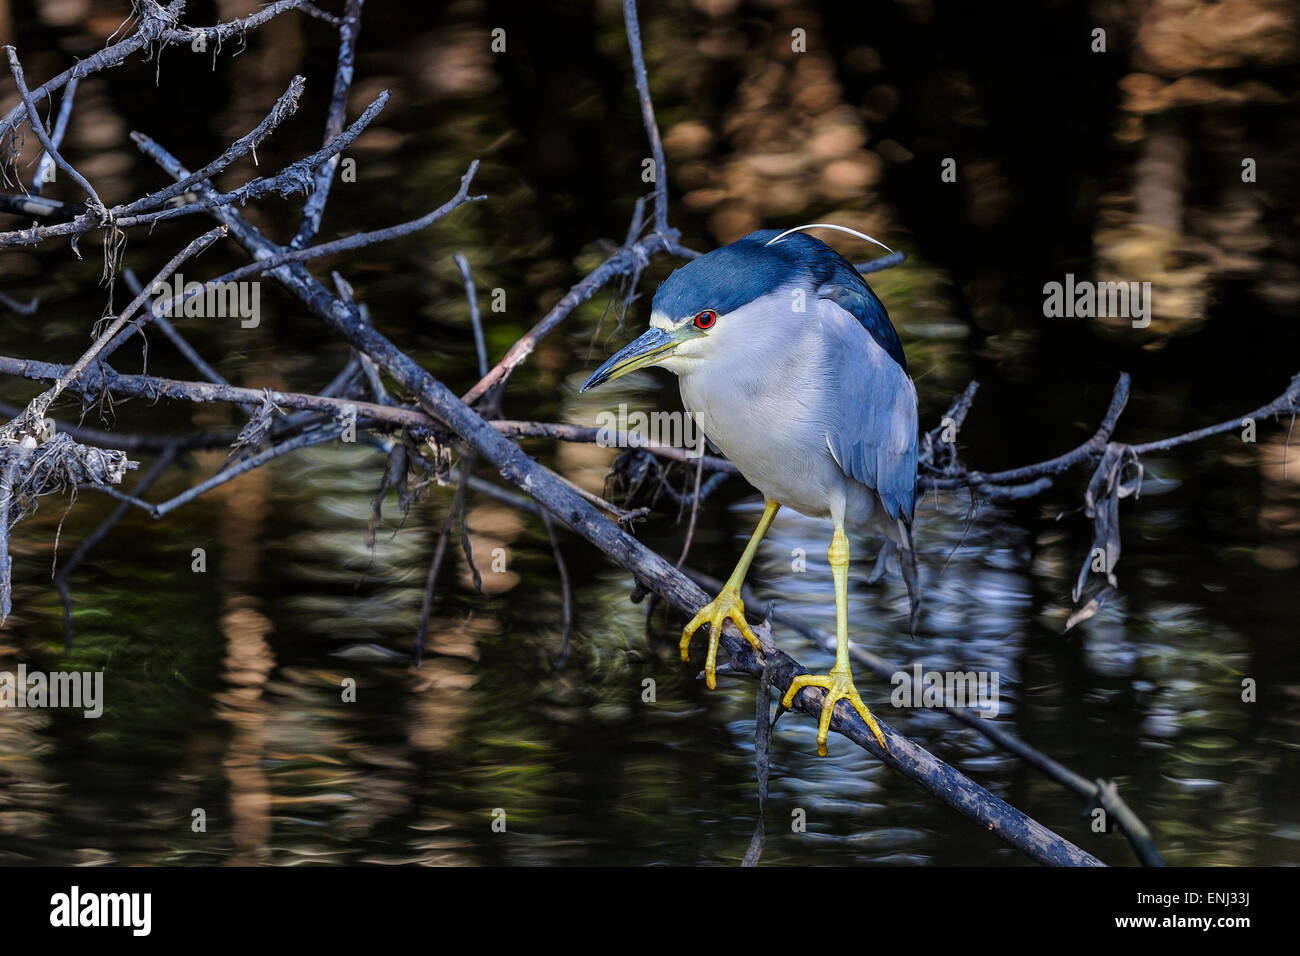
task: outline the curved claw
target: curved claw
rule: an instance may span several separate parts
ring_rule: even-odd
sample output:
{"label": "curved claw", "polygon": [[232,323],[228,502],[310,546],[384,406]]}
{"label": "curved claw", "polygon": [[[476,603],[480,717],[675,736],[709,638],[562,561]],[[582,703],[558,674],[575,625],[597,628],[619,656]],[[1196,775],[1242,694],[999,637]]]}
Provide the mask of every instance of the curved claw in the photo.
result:
{"label": "curved claw", "polygon": [[821,711],[817,739],[819,756],[826,756],[828,752],[826,745],[831,721],[837,701],[845,698],[863,719],[884,751],[889,752],[889,747],[880,726],[857,692],[850,670],[833,668],[828,675],[799,675],[793,679],[782,700],[782,707],[789,709],[799,691],[808,686],[822,687],[826,689]]}
{"label": "curved claw", "polygon": [[761,656],[763,647],[745,618],[744,607],[738,588],[724,587],[715,599],[700,609],[683,630],[683,635],[679,646],[682,660],[688,662],[690,658],[690,644],[696,630],[704,624],[709,624],[709,641],[705,667],[706,686],[711,690],[716,688],[716,658],[719,640],[725,620],[730,618],[745,638]]}

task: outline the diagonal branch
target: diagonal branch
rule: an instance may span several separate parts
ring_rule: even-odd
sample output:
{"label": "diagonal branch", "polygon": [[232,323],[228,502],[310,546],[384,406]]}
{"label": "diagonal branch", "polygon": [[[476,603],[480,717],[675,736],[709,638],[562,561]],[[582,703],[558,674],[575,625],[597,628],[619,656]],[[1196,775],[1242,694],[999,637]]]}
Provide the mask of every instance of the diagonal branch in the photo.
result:
{"label": "diagonal branch", "polygon": [[[98,337],[95,342],[55,383],[48,391],[33,399],[23,417],[33,426],[39,426],[51,404],[65,388],[86,370],[89,365],[108,349],[116,335],[132,321],[132,317],[143,305],[147,296],[147,290],[143,290],[131,302],[118,318]],[[149,288],[171,276],[182,263],[200,252],[217,239],[225,235],[228,230],[225,226],[219,226],[194,239],[165,265]],[[16,418],[6,426],[0,434],[11,436],[20,425]],[[147,323],[152,313],[148,311],[135,324],[139,326]]]}
{"label": "diagonal branch", "polygon": [[209,181],[241,157],[253,151],[285,120],[296,113],[305,85],[305,78],[297,74],[268,114],[259,125],[232,144],[218,157],[207,165],[165,188],[126,205],[121,210],[122,215],[130,216],[158,208],[170,200],[185,193],[196,183]]}
{"label": "diagonal branch", "polygon": [[62,169],[69,174],[76,183],[86,194],[95,213],[102,218],[106,215],[107,208],[93,187],[85,177],[63,158],[55,144],[46,130],[33,97],[25,82],[24,74],[15,49],[11,44],[4,47],[8,60],[9,66],[21,98],[27,110],[30,125],[48,156]]}

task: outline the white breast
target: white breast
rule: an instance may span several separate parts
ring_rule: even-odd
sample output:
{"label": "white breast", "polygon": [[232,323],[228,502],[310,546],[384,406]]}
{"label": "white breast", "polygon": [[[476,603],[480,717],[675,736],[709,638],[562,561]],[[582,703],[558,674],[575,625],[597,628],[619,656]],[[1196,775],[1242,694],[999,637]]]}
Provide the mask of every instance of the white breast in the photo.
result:
{"label": "white breast", "polygon": [[683,403],[702,429],[753,486],[768,497],[811,517],[841,517],[856,526],[866,522],[875,510],[875,493],[847,477],[832,457],[827,443],[824,386],[831,368],[817,304],[809,303],[809,312],[792,313],[789,295],[780,293],[751,302],[719,322],[709,361],[693,362],[678,372]]}

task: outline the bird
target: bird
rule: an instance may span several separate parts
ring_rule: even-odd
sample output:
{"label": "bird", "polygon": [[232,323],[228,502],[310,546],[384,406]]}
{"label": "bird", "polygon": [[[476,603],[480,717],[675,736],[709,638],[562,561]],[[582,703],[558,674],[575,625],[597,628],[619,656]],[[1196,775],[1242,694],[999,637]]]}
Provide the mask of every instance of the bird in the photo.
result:
{"label": "bird", "polygon": [[882,572],[884,560],[897,551],[912,603],[912,631],[917,621],[916,563],[912,537],[918,452],[918,404],[902,345],[885,307],[854,266],[808,230],[820,227],[846,232],[889,249],[868,235],[837,224],[813,223],[787,230],[761,229],[686,263],[664,279],[653,297],[648,330],[602,363],[581,388],[583,392],[639,369],[657,366],[677,375],[683,405],[701,431],[764,497],[764,510],[742,556],[720,592],[686,623],[680,644],[682,661],[689,661],[692,638],[701,625],[710,627],[704,676],[709,690],[716,687],[715,667],[718,639],[728,617],[762,658],[762,647],[746,618],[740,591],[760,544],[780,508],[787,507],[812,518],[829,519],[833,527],[828,553],[836,605],[836,659],[828,674],[795,676],[781,701],[786,709],[806,686],[825,688],[817,736],[818,754],[826,756],[830,722],[838,701],[845,700],[862,717],[882,749],[889,750],[884,734],[854,685],[849,658],[847,588],[850,554],[848,529],[885,539],[874,576]]}

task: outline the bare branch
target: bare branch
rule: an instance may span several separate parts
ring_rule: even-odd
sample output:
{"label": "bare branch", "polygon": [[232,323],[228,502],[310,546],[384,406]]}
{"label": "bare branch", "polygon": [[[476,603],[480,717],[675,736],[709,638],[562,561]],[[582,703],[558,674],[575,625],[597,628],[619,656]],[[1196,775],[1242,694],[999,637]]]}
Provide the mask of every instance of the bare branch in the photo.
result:
{"label": "bare branch", "polygon": [[636,0],[624,0],[623,5],[626,30],[633,65],[634,77],[644,125],[651,150],[654,167],[655,199],[654,218],[656,231],[662,235],[676,237],[676,231],[670,229],[668,223],[667,169],[660,135],[650,94],[642,46]]}
{"label": "bare branch", "polygon": [[486,349],[475,286],[469,264],[465,257],[458,252],[454,258],[464,282],[479,364],[480,376],[487,376],[487,358]]}
{"label": "bare branch", "polygon": [[[201,34],[206,42],[218,46],[228,38],[246,33],[287,11],[304,5],[308,0],[276,0],[246,17],[207,27],[177,28],[176,24],[184,7],[184,0],[172,0],[165,8],[153,2],[141,3],[137,8],[140,18],[139,26],[132,35],[84,59],[31,92],[32,99],[47,98],[71,81],[122,64],[131,54],[154,45],[191,45]],[[15,107],[0,120],[0,141],[13,131],[26,111],[26,104]]]}
{"label": "bare branch", "polygon": [[26,86],[24,75],[14,47],[8,44],[5,49],[11,71],[21,98],[27,109],[30,124],[48,155],[59,167],[69,174],[76,183],[87,195],[93,210],[103,219],[107,214],[106,207],[88,180],[61,156],[56,145],[47,132],[31,93]]}
{"label": "bare branch", "polygon": [[[155,193],[150,194],[121,208],[121,215],[132,216],[150,210],[157,209],[170,200],[183,194],[195,183],[209,181],[240,158],[256,149],[284,120],[296,113],[305,84],[305,78],[297,74],[263,121],[249,133],[237,140],[218,157],[206,166],[173,184]],[[146,138],[137,133],[131,135]]]}
{"label": "bare branch", "polygon": [[[115,336],[123,329],[145,302],[147,292],[143,290],[131,302],[123,312],[96,341],[55,383],[47,392],[32,400],[24,416],[29,424],[38,427],[50,406],[62,391],[83,372],[97,358],[108,349]],[[171,276],[182,263],[200,252],[217,239],[225,235],[227,231],[226,227],[219,226],[194,239],[165,265],[153,282],[158,283]],[[16,430],[25,427],[16,419],[0,430],[0,435],[12,437]],[[147,323],[152,314],[147,310],[141,320],[136,323],[137,327]]]}
{"label": "bare branch", "polygon": [[[325,128],[325,142],[328,143],[342,132],[346,117],[347,96],[353,82],[355,52],[364,0],[347,0],[343,16],[337,23],[339,31],[339,52],[331,102]],[[318,232],[339,160],[336,154],[316,169],[313,187],[305,205],[300,227],[290,244],[291,248],[304,248]]]}
{"label": "bare branch", "polygon": [[610,279],[636,271],[648,261],[649,256],[658,251],[671,251],[671,241],[662,235],[654,235],[621,248],[571,288],[540,321],[514,344],[502,359],[462,397],[467,404],[474,404],[490,389],[505,380],[533,351],[538,343],[578,306],[589,299]]}
{"label": "bare branch", "polygon": [[[51,140],[57,148],[62,143],[72,111],[78,80],[74,77],[66,86],[60,104],[60,109],[50,136]],[[34,194],[39,194],[43,189],[48,179],[50,170],[55,166],[55,158],[48,152],[44,152],[39,161],[29,190]]]}

